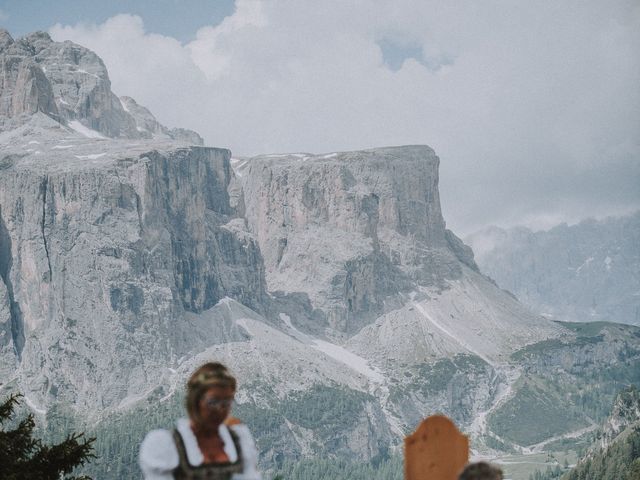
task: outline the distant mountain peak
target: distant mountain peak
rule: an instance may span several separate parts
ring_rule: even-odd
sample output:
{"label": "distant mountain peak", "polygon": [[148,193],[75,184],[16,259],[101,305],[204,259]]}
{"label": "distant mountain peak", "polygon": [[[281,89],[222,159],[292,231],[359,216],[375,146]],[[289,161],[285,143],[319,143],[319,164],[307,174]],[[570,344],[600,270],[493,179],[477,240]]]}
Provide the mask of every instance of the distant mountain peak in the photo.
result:
{"label": "distant mountain peak", "polygon": [[640,325],[640,258],[637,253],[640,242],[640,211],[624,216],[601,219],[587,219],[573,225],[560,224],[546,231],[532,231],[524,227],[504,229],[489,227],[464,239],[472,246],[476,260],[482,272],[495,279],[498,285],[512,292],[522,301],[540,313],[559,320],[580,321],[608,321]]}
{"label": "distant mountain peak", "polygon": [[139,118],[126,111],[118,97],[112,92],[108,72],[102,60],[93,51],[69,41],[55,42],[48,33],[40,31],[29,34],[15,41],[6,29],[0,31],[0,74],[5,80],[0,88],[0,131],[10,130],[29,121],[36,112],[40,112],[86,136],[95,136],[91,132],[110,138],[150,139],[159,137],[164,140],[175,140],[183,143],[203,145],[202,139],[197,133],[183,129],[170,129],[159,124],[146,108],[144,114],[154,119],[154,131],[150,132],[138,125]]}

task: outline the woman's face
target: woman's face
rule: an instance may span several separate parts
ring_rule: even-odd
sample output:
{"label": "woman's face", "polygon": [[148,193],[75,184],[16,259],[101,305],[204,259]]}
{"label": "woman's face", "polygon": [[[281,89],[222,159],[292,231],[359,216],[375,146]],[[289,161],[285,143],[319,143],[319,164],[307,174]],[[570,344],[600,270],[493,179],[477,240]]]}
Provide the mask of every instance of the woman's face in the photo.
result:
{"label": "woman's face", "polygon": [[198,404],[199,414],[203,424],[208,427],[216,427],[223,423],[230,413],[235,394],[235,390],[228,386],[211,386],[202,396]]}

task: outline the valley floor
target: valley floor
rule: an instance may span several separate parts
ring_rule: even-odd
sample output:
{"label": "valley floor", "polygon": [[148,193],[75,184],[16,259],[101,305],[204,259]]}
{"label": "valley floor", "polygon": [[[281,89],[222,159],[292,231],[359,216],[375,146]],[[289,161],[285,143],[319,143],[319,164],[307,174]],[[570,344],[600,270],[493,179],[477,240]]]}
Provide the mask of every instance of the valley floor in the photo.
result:
{"label": "valley floor", "polygon": [[557,465],[562,468],[566,461],[568,465],[572,466],[576,463],[578,458],[575,451],[567,452],[554,452],[536,453],[519,455],[508,455],[497,457],[481,457],[473,458],[473,460],[485,460],[499,465],[502,469],[505,475],[505,480],[529,480],[531,474],[538,470],[544,472],[548,468],[555,469]]}

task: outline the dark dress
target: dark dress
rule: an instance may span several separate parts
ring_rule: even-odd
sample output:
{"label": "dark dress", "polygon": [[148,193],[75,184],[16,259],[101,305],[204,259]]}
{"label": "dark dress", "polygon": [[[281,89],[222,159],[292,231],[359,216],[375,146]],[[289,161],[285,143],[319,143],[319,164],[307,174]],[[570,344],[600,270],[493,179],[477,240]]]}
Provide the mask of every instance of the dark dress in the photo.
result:
{"label": "dark dress", "polygon": [[190,465],[188,460],[185,446],[181,435],[176,428],[173,432],[173,436],[179,458],[179,464],[173,472],[173,475],[176,480],[231,480],[233,474],[238,474],[243,472],[243,459],[239,440],[236,433],[229,429],[230,434],[238,454],[237,462],[230,462],[210,464],[204,464],[197,466]]}

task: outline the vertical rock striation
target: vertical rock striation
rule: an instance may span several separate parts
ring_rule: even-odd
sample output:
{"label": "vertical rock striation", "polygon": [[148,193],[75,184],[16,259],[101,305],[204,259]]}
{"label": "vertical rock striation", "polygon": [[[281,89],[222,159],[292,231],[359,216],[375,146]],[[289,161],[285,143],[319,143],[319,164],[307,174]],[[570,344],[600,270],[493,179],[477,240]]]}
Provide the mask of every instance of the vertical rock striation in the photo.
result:
{"label": "vertical rock striation", "polygon": [[2,279],[0,294],[0,354],[11,348],[22,354],[20,374],[32,397],[46,403],[49,396],[64,398],[83,408],[93,405],[113,405],[150,383],[154,368],[188,353],[195,344],[216,342],[214,330],[194,332],[184,312],[203,312],[228,295],[259,311],[263,308],[265,285],[258,246],[235,216],[226,190],[231,177],[228,150],[199,147],[144,151],[144,145],[132,152],[127,145],[105,144],[108,152],[89,162],[84,148],[93,148],[90,141],[64,149],[61,138],[37,145],[48,154],[24,156],[5,162],[0,181],[0,272]]}
{"label": "vertical rock striation", "polygon": [[31,115],[39,111],[44,112],[54,117],[59,115],[55,102],[52,88],[42,69],[33,56],[33,52],[28,45],[22,42],[15,42],[7,31],[0,29],[0,86],[0,125],[7,124],[11,125],[26,119]]}
{"label": "vertical rock striation", "polygon": [[427,146],[407,146],[314,156],[301,154],[260,156],[249,160],[242,172],[246,218],[250,229],[257,239],[264,257],[269,290],[306,292],[314,307],[327,312],[330,325],[344,331],[355,331],[384,311],[398,293],[412,289],[416,282],[422,285],[444,285],[444,281],[460,276],[460,265],[452,249],[440,208],[438,189],[438,156]]}

